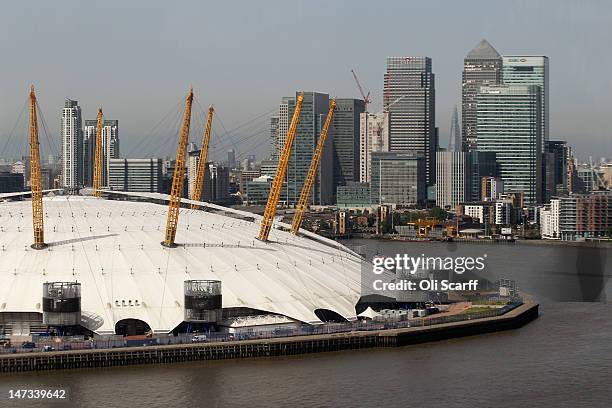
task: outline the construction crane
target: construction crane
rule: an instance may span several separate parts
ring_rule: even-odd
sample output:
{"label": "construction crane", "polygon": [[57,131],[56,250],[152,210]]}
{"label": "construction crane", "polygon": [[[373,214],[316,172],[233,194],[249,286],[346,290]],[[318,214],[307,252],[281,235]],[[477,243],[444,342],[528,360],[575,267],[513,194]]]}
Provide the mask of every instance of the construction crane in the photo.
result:
{"label": "construction crane", "polygon": [[[207,162],[207,158],[211,133],[213,115],[214,111],[213,106],[210,106],[208,112],[206,127],[203,136],[202,146],[200,151],[194,190],[191,199],[200,202],[202,194],[204,181],[205,169]],[[195,204],[191,204],[191,209],[199,209],[199,205]]]}
{"label": "construction crane", "polygon": [[276,211],[287,169],[292,147],[300,116],[301,109],[303,101],[303,93],[300,93],[297,99],[296,105],[292,119],[281,155],[279,161],[275,175],[268,198],[259,234],[258,239],[265,242],[268,238]]}
{"label": "construction crane", "polygon": [[292,222],[292,233],[297,235],[302,223],[305,211],[307,207],[308,203],[319,166],[320,160],[331,123],[336,106],[336,101],[332,98],[324,126],[322,130],[306,177],[301,193]]}
{"label": "construction crane", "polygon": [[47,246],[44,242],[44,222],[43,215],[42,192],[41,164],[40,157],[40,151],[38,135],[38,125],[36,105],[36,97],[34,87],[31,86],[29,101],[30,124],[29,128],[30,160],[31,169],[30,172],[30,177],[32,200],[33,230],[34,234],[34,243],[30,246],[35,249],[42,249]]}
{"label": "construction crane", "polygon": [[193,90],[191,87],[186,98],[185,108],[180,133],[180,137],[176,155],[175,165],[168,212],[165,239],[162,243],[163,246],[170,247],[175,247],[175,240],[177,229],[180,208],[184,182],[185,165],[190,126],[192,104],[193,100]]}
{"label": "construction crane", "polygon": [[102,168],[103,154],[102,131],[102,124],[103,116],[102,109],[100,108],[97,115],[97,122],[95,144],[94,174],[93,181],[93,195],[96,197],[101,197],[102,179]]}
{"label": "construction crane", "polygon": [[358,88],[364,102],[365,108],[365,112],[368,112],[368,106],[371,102],[370,96],[370,92],[368,90],[367,96],[365,93],[355,72],[352,68],[351,71]]}

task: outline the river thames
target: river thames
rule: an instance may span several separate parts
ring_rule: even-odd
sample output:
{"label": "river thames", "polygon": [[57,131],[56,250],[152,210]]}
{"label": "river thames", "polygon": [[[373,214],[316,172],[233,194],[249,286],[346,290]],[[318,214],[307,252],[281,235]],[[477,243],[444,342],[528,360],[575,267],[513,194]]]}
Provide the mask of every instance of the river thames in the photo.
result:
{"label": "river thames", "polygon": [[242,406],[259,407],[281,406],[334,407],[418,407],[431,406],[454,407],[609,407],[612,396],[612,307],[606,300],[612,296],[609,279],[612,273],[612,252],[610,248],[592,248],[567,246],[444,244],[438,243],[405,243],[352,240],[349,245],[366,244],[368,252],[385,254],[406,253],[416,256],[479,256],[487,253],[487,267],[478,277],[493,281],[500,278],[515,279],[520,289],[534,296],[541,303],[539,319],[517,330],[391,349],[377,349],[318,354],[284,358],[199,362],[169,365],[6,375],[0,377],[4,394],[0,400],[2,406],[57,406],[63,403],[7,401],[6,389],[14,388],[68,388],[70,406],[115,407],[159,406],[226,407]]}

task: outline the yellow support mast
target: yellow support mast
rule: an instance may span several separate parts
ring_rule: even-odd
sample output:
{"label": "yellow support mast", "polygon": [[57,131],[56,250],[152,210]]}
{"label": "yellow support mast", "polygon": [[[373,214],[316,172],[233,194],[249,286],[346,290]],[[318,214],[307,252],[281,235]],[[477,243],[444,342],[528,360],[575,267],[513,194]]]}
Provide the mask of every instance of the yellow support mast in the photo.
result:
{"label": "yellow support mast", "polygon": [[100,108],[97,115],[97,122],[95,144],[94,174],[93,181],[93,195],[96,197],[101,197],[102,179],[102,168],[103,154],[102,131],[102,124],[103,116],[102,109]]}
{"label": "yellow support mast", "polygon": [[33,229],[34,235],[34,243],[30,246],[35,249],[42,249],[47,246],[44,241],[44,225],[42,195],[42,184],[39,139],[38,138],[38,129],[36,101],[36,97],[33,85],[30,91],[29,102],[30,124],[29,129],[30,159],[31,171],[30,178],[32,201]]}
{"label": "yellow support mast", "polygon": [[[191,199],[197,201],[201,200],[202,195],[207,158],[211,133],[213,115],[214,111],[213,106],[210,106],[208,112],[206,127],[203,136],[202,146],[200,151],[194,190]],[[191,209],[199,209],[199,205],[195,204],[191,204]]]}
{"label": "yellow support mast", "polygon": [[179,211],[181,208],[181,198],[183,194],[183,185],[185,181],[185,159],[187,155],[187,144],[189,141],[189,127],[191,124],[191,104],[193,101],[193,89],[190,88],[185,99],[185,111],[183,114],[183,122],[181,126],[181,131],[178,148],[176,151],[176,158],[174,166],[174,173],[172,177],[172,188],[170,191],[170,203],[168,207],[168,219],[166,222],[166,237],[161,245],[171,248],[175,247],[174,240],[176,237],[176,229],[178,225]]}
{"label": "yellow support mast", "polygon": [[294,139],[298,124],[303,100],[303,92],[298,96],[295,109],[287,136],[271,188],[263,218],[258,239],[262,241],[267,241],[269,236],[273,221],[285,178],[286,173]]}
{"label": "yellow support mast", "polygon": [[320,135],[301,193],[292,222],[292,233],[297,235],[302,223],[305,211],[306,210],[318,169],[324,146],[333,117],[336,106],[336,101],[332,98],[325,123]]}

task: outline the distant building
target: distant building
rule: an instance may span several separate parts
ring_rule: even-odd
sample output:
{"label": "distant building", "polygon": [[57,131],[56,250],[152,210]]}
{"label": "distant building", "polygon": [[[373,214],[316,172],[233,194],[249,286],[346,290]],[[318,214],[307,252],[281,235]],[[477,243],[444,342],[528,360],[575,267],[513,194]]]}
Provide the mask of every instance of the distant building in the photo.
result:
{"label": "distant building", "polygon": [[11,173],[15,174],[19,174],[22,177],[23,181],[23,185],[26,186],[28,185],[28,178],[26,174],[27,172],[27,168],[26,164],[22,161],[15,161],[11,166]]}
{"label": "distant building", "polygon": [[273,179],[273,177],[267,175],[263,175],[246,182],[245,192],[244,199],[243,203],[247,205],[266,205],[268,197],[270,194],[271,186]]}
{"label": "distant building", "polygon": [[209,163],[205,177],[203,192],[203,200],[208,202],[225,204],[229,199],[229,184],[230,168],[216,164]]}
{"label": "distant building", "polygon": [[109,182],[111,190],[135,192],[162,192],[162,160],[157,158],[150,158],[148,159],[110,159],[109,168]]}
{"label": "distant building", "polygon": [[349,182],[342,186],[338,186],[336,194],[337,200],[337,206],[340,208],[367,208],[372,207],[372,197],[369,183],[355,182]]}
{"label": "distant building", "polygon": [[[287,185],[287,203],[292,205],[298,202],[313,156],[319,137],[329,109],[329,94],[314,92],[304,92],[304,97],[301,112],[289,161],[286,175]],[[333,181],[334,175],[333,164],[333,128],[330,128],[325,144],[310,199],[311,204],[320,204],[324,205],[333,203],[334,190]],[[292,118],[295,108],[295,99],[288,99],[288,121]]]}
{"label": "distant building", "polygon": [[539,221],[541,236],[544,239],[560,239],[560,231],[559,227],[560,213],[560,200],[557,198],[553,198],[547,206],[540,210],[540,217]]}
{"label": "distant building", "polygon": [[481,224],[485,224],[485,221],[489,218],[489,213],[492,203],[488,202],[484,203],[465,203],[463,207],[464,214],[470,217],[475,221]]}
{"label": "distant building", "polygon": [[265,175],[273,177],[275,176],[278,165],[278,160],[276,159],[271,158],[266,160],[262,160],[260,166],[260,173],[262,176]]}
{"label": "distant building", "polygon": [[[200,197],[201,201],[217,203],[226,203],[229,199],[230,168],[229,167],[211,163],[207,163],[204,169],[204,173],[202,183],[203,183]],[[187,191],[189,197],[193,198],[195,191],[197,174],[199,163],[200,150],[192,150],[188,152],[187,173],[188,186]]]}
{"label": "distant building", "polygon": [[337,104],[333,118],[333,141],[334,189],[339,186],[345,185],[349,182],[359,181],[360,173],[360,116],[365,110],[365,106],[364,101],[360,99],[344,98],[335,99]]}
{"label": "distant building", "polygon": [[360,158],[359,163],[360,167],[359,182],[371,182],[371,156],[372,152],[384,152],[389,151],[389,136],[388,132],[389,126],[389,116],[387,112],[369,113],[364,112],[360,116]]}
{"label": "distant building", "polygon": [[451,123],[449,136],[449,140],[448,151],[451,152],[462,151],[461,128],[459,123],[459,119],[458,112],[456,104],[451,117]]}
{"label": "distant building", "polygon": [[[108,169],[110,159],[118,159],[120,155],[118,120],[104,120],[102,124],[102,186],[109,186],[109,180]],[[83,131],[83,167],[82,171],[83,175],[83,185],[92,187],[93,183],[95,160],[97,122],[97,120],[85,120],[85,125]]]}
{"label": "distant building", "polygon": [[495,152],[485,151],[470,151],[468,156],[470,171],[470,179],[471,187],[470,189],[471,201],[477,201],[481,200],[482,194],[482,177],[497,177],[498,173],[497,156]]}
{"label": "distant building", "polygon": [[427,185],[433,185],[435,181],[435,153],[437,149],[437,136],[435,122],[435,76],[432,70],[432,61],[430,57],[415,56],[387,57],[387,69],[384,75],[383,109],[389,113],[389,150],[402,152],[409,151],[420,151],[424,155]]}
{"label": "distant building", "polygon": [[240,173],[239,184],[239,190],[242,194],[246,194],[246,183],[258,177],[260,177],[260,171],[258,170],[244,170]]}
{"label": "distant building", "polygon": [[234,149],[230,149],[227,153],[227,164],[230,169],[232,169],[236,168],[236,152]]}
{"label": "distant building", "polygon": [[546,143],[549,139],[549,60],[547,56],[510,55],[511,56],[503,56],[502,71],[502,83],[508,85],[535,85],[540,87],[541,103],[541,117],[542,151],[546,151]]}
{"label": "distant building", "polygon": [[77,101],[66,99],[64,108],[62,109],[61,128],[62,150],[62,179],[63,187],[71,191],[76,191],[83,183],[83,137],[81,109]]}
{"label": "distant building", "polygon": [[540,114],[541,104],[539,87],[532,85],[496,85],[480,87],[477,96],[477,132],[478,136],[477,147],[479,152],[496,152],[496,160],[499,170],[499,175],[503,181],[505,192],[524,192],[526,204],[535,204],[541,202],[541,190],[542,176],[541,168],[542,152]]}
{"label": "distant building", "polygon": [[575,194],[559,198],[559,234],[561,239],[568,241],[582,240],[590,238],[610,237],[612,229],[612,191],[596,191],[589,194]]}
{"label": "distant building", "polygon": [[4,193],[21,192],[25,190],[24,178],[22,174],[17,173],[5,172],[0,172],[0,193]]}
{"label": "distant building", "polygon": [[567,142],[555,140],[550,140],[545,143],[545,152],[550,155],[548,160],[552,160],[553,178],[553,185],[547,186],[548,193],[551,197],[555,195],[560,195],[567,192],[567,167],[568,153]]}
{"label": "distant building", "polygon": [[379,205],[414,206],[422,204],[425,201],[427,192],[425,168],[425,158],[423,152],[374,152],[372,155],[372,178],[371,187],[372,201]]}
{"label": "distant building", "polygon": [[470,200],[470,191],[471,185],[470,180],[469,153],[464,152],[446,151],[438,151],[436,161],[436,206],[443,208],[454,208],[460,203]]}
{"label": "distant building", "polygon": [[480,199],[483,201],[490,201],[498,199],[500,194],[504,193],[503,181],[500,178],[491,176],[486,176],[481,178],[481,188],[482,194]]}
{"label": "distant building", "polygon": [[483,39],[479,44],[468,53],[464,60],[464,66],[462,78],[462,147],[464,151],[471,151],[476,150],[477,132],[476,99],[479,87],[485,85],[495,85],[501,83],[502,73],[502,58],[489,42]]}
{"label": "distant building", "polygon": [[289,113],[289,105],[295,106],[296,97],[283,97],[279,105],[278,118],[277,120],[271,120],[271,125],[274,129],[274,145],[276,150],[273,155],[273,157],[279,158],[283,150],[287,135],[291,120]]}

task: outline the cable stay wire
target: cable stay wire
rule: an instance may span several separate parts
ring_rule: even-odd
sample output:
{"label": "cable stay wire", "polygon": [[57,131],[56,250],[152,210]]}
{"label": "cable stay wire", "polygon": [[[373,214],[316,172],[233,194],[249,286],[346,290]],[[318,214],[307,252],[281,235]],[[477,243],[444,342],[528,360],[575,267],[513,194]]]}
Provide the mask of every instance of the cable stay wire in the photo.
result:
{"label": "cable stay wire", "polygon": [[25,110],[28,104],[28,98],[26,98],[18,116],[11,130],[8,135],[8,137],[6,141],[3,146],[2,150],[0,152],[0,157],[5,157],[5,154],[7,150],[8,146],[12,139],[14,133],[20,123],[21,120]]}

